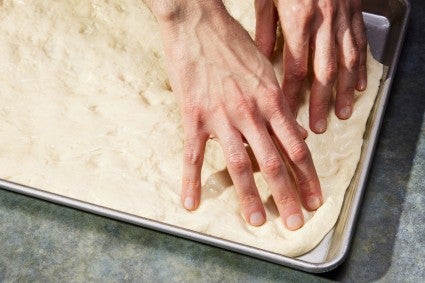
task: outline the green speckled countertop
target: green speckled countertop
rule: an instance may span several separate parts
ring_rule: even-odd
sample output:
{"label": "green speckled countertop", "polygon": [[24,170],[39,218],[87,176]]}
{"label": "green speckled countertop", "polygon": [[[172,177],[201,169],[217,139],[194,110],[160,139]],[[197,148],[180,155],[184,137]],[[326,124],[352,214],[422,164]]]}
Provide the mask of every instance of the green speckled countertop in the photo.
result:
{"label": "green speckled countertop", "polygon": [[362,207],[352,247],[346,261],[334,271],[319,275],[309,274],[231,252],[79,211],[9,192],[0,190],[0,282],[19,281],[153,281],[226,282],[279,281],[302,282],[335,280],[347,282],[414,282],[425,281],[425,96],[425,0],[412,0],[412,14],[398,70],[385,116]]}

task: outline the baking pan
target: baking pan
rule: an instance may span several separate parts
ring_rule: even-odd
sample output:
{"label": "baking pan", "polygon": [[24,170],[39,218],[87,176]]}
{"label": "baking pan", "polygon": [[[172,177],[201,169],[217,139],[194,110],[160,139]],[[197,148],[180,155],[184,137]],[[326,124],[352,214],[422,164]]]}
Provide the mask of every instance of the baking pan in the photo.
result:
{"label": "baking pan", "polygon": [[384,112],[390,91],[407,25],[410,8],[408,0],[363,0],[364,17],[367,29],[367,35],[373,56],[384,65],[385,69],[378,95],[367,124],[360,161],[355,174],[345,195],[343,206],[337,222],[334,227],[324,238],[317,247],[305,255],[295,258],[289,257],[252,247],[167,224],[84,202],[0,179],[0,188],[49,201],[104,216],[157,230],[163,232],[187,238],[276,263],[314,273],[329,271],[339,265],[345,258],[348,252],[353,234],[357,215],[359,211],[367,177]]}

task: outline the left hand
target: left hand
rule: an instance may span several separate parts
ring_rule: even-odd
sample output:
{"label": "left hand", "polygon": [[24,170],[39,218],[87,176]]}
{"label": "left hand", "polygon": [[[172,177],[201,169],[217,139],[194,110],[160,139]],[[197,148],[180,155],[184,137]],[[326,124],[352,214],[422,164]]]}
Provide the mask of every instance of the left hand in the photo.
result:
{"label": "left hand", "polygon": [[[362,91],[366,89],[367,82],[366,59],[366,50],[367,44],[360,0],[255,0],[256,16],[256,44],[269,59],[275,47],[277,20],[280,20],[285,41],[283,52],[284,74],[282,87],[293,111],[297,111],[300,91],[307,75],[310,58],[312,62],[314,76],[311,89],[310,104],[310,129],[316,133],[322,133],[326,131],[328,110],[335,82],[336,82],[336,92],[335,113],[341,119],[347,119],[351,116],[355,89]],[[310,48],[313,55],[310,57]]]}
{"label": "left hand", "polygon": [[279,85],[272,65],[258,49],[243,27],[229,14],[221,0],[163,0],[151,2],[151,7],[160,27],[170,82],[182,111],[184,134],[184,143],[182,187],[182,203],[187,210],[194,210],[200,205],[201,185],[201,173],[207,138],[215,138],[222,147],[227,166],[241,204],[241,210],[247,222],[255,226],[263,225],[266,220],[266,213],[253,176],[253,167],[243,140],[249,144],[261,171],[270,189],[282,220],[289,230],[299,229],[304,223],[302,206],[309,210],[317,210],[323,202],[320,184],[310,152],[303,138],[302,130],[298,127]]}

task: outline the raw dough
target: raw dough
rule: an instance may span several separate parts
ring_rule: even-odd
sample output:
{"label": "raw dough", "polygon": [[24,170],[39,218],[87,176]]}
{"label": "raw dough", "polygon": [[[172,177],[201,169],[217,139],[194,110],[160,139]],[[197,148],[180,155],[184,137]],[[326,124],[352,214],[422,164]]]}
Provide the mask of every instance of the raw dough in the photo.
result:
{"label": "raw dough", "polygon": [[[313,248],[333,226],[337,219],[346,189],[354,173],[360,155],[365,124],[377,93],[383,66],[368,57],[369,86],[365,94],[357,94],[353,116],[348,121],[341,121],[331,114],[328,132],[322,135],[316,135],[310,132],[307,140],[321,181],[325,203],[316,213],[303,211],[308,222],[296,232],[286,230],[273,206],[267,186],[259,173],[254,174],[267,210],[268,223],[258,228],[248,226],[241,216],[238,202],[227,173],[221,151],[215,142],[209,142],[203,173],[204,187],[201,206],[196,212],[189,213],[180,206],[180,178],[182,170],[182,129],[178,107],[169,87],[163,60],[163,51],[156,21],[146,7],[136,0],[3,0],[0,4],[0,178],[12,181],[77,199],[216,236],[290,256],[299,255]],[[234,0],[226,2],[227,7],[252,35],[254,26],[253,1]],[[305,104],[301,109],[298,119],[307,128],[308,112]]]}

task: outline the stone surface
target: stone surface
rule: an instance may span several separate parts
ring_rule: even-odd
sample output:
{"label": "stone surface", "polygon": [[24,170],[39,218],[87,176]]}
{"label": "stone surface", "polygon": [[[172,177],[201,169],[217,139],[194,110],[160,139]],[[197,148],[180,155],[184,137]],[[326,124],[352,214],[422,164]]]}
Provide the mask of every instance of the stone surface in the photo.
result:
{"label": "stone surface", "polygon": [[313,275],[205,245],[42,201],[0,190],[0,282],[18,281],[63,281],[67,282],[96,281],[191,281],[218,282],[287,281],[291,282],[335,280],[349,282],[368,282],[372,281],[393,282],[419,282],[425,279],[425,180],[425,121],[424,117],[425,99],[425,35],[423,31],[425,24],[425,2],[420,0],[411,1],[412,13],[406,39],[382,128],[350,254],[342,266],[331,272],[320,275]]}

